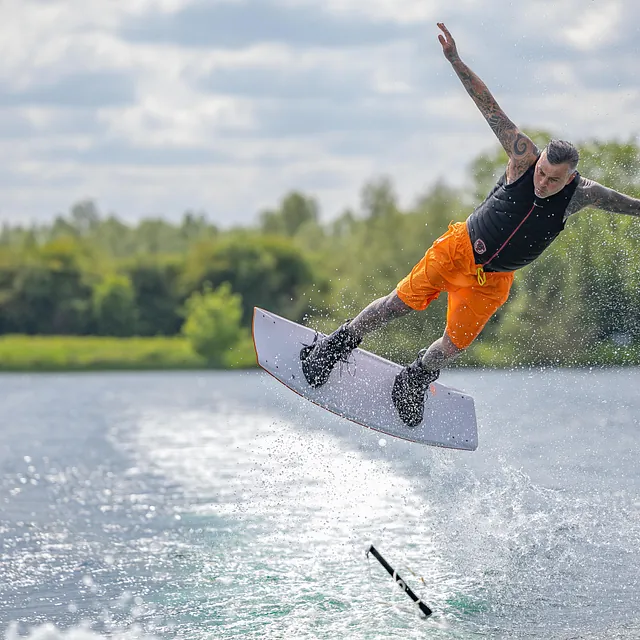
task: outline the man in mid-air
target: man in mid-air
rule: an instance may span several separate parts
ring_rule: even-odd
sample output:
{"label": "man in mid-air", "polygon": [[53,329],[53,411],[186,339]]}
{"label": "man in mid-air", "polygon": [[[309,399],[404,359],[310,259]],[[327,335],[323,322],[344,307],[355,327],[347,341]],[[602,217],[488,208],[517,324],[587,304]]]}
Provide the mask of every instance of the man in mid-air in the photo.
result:
{"label": "man in mid-air", "polygon": [[339,360],[345,361],[366,334],[412,311],[423,310],[444,291],[448,294],[447,324],[443,335],[428,348],[420,351],[416,360],[397,374],[392,391],[392,399],[401,419],[410,427],[418,426],[423,418],[425,394],[429,384],[437,379],[441,368],[448,365],[474,341],[489,319],[508,298],[515,271],[527,265],[540,256],[562,231],[569,216],[588,206],[616,213],[640,215],[640,201],[580,176],[576,170],[579,158],[578,150],[569,142],[553,140],[541,151],[506,116],[484,83],[460,59],[455,42],[444,24],[437,23],[442,33],[438,36],[444,54],[508,155],[508,163],[504,174],[486,198],[464,222],[450,225],[448,231],[436,240],[408,275],[400,281],[394,291],[368,305],[356,318],[345,323],[329,336],[319,338],[301,350],[302,368],[307,381],[312,387],[321,387]]}

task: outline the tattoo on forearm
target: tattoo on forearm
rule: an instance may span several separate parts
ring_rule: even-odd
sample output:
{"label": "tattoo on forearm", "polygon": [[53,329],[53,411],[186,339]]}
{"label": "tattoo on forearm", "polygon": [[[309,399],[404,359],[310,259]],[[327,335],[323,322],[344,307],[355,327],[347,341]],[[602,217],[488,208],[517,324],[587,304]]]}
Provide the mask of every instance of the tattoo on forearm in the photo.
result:
{"label": "tattoo on forearm", "polygon": [[[466,90],[478,107],[491,127],[499,138],[510,132],[514,132],[516,127],[505,115],[483,81],[459,59],[453,63],[453,67]],[[516,138],[514,134],[511,142]]]}
{"label": "tattoo on forearm", "polygon": [[591,180],[581,177],[580,182],[571,200],[567,213],[569,215],[578,211],[586,207],[592,207],[614,213],[626,214],[631,215],[640,216],[640,200],[618,192]]}
{"label": "tattoo on forearm", "polygon": [[451,63],[466,90],[485,118],[502,145],[510,156],[518,157],[529,156],[538,152],[530,139],[519,131],[512,121],[505,114],[483,81],[458,58]]}

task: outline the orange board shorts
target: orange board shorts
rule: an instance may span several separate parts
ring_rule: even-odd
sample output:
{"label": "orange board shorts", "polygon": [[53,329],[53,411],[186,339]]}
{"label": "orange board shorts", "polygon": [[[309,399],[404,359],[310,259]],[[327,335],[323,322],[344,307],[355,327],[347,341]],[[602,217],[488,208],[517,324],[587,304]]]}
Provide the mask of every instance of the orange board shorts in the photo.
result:
{"label": "orange board shorts", "polygon": [[465,221],[449,225],[448,231],[436,240],[408,275],[399,282],[396,289],[398,297],[413,310],[423,310],[444,291],[448,293],[448,301],[446,333],[458,349],[466,349],[480,333],[489,319],[507,300],[514,278],[513,272],[485,272],[486,283],[479,285],[473,251]]}

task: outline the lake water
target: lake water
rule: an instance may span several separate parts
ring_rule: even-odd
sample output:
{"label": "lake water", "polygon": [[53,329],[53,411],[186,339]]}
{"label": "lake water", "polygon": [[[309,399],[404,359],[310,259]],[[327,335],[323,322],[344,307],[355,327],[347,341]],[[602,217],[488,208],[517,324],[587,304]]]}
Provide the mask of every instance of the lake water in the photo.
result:
{"label": "lake water", "polygon": [[[476,396],[480,445],[476,452],[441,450],[392,439],[341,420],[307,403],[261,372],[28,375],[0,376],[0,638],[26,637],[41,640],[120,638],[439,638],[534,638],[553,639],[640,638],[640,369],[610,370],[450,371],[442,381]],[[372,542],[435,613],[426,620],[366,550]]]}

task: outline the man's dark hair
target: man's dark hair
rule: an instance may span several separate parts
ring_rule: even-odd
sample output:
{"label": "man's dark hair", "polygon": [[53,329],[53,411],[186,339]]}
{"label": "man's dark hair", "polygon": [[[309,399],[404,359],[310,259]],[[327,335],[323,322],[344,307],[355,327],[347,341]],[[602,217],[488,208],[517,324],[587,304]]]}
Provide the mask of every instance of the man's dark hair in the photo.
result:
{"label": "man's dark hair", "polygon": [[548,144],[546,148],[547,158],[551,164],[556,165],[567,163],[572,171],[576,169],[579,161],[579,152],[573,144],[567,141],[553,139]]}

